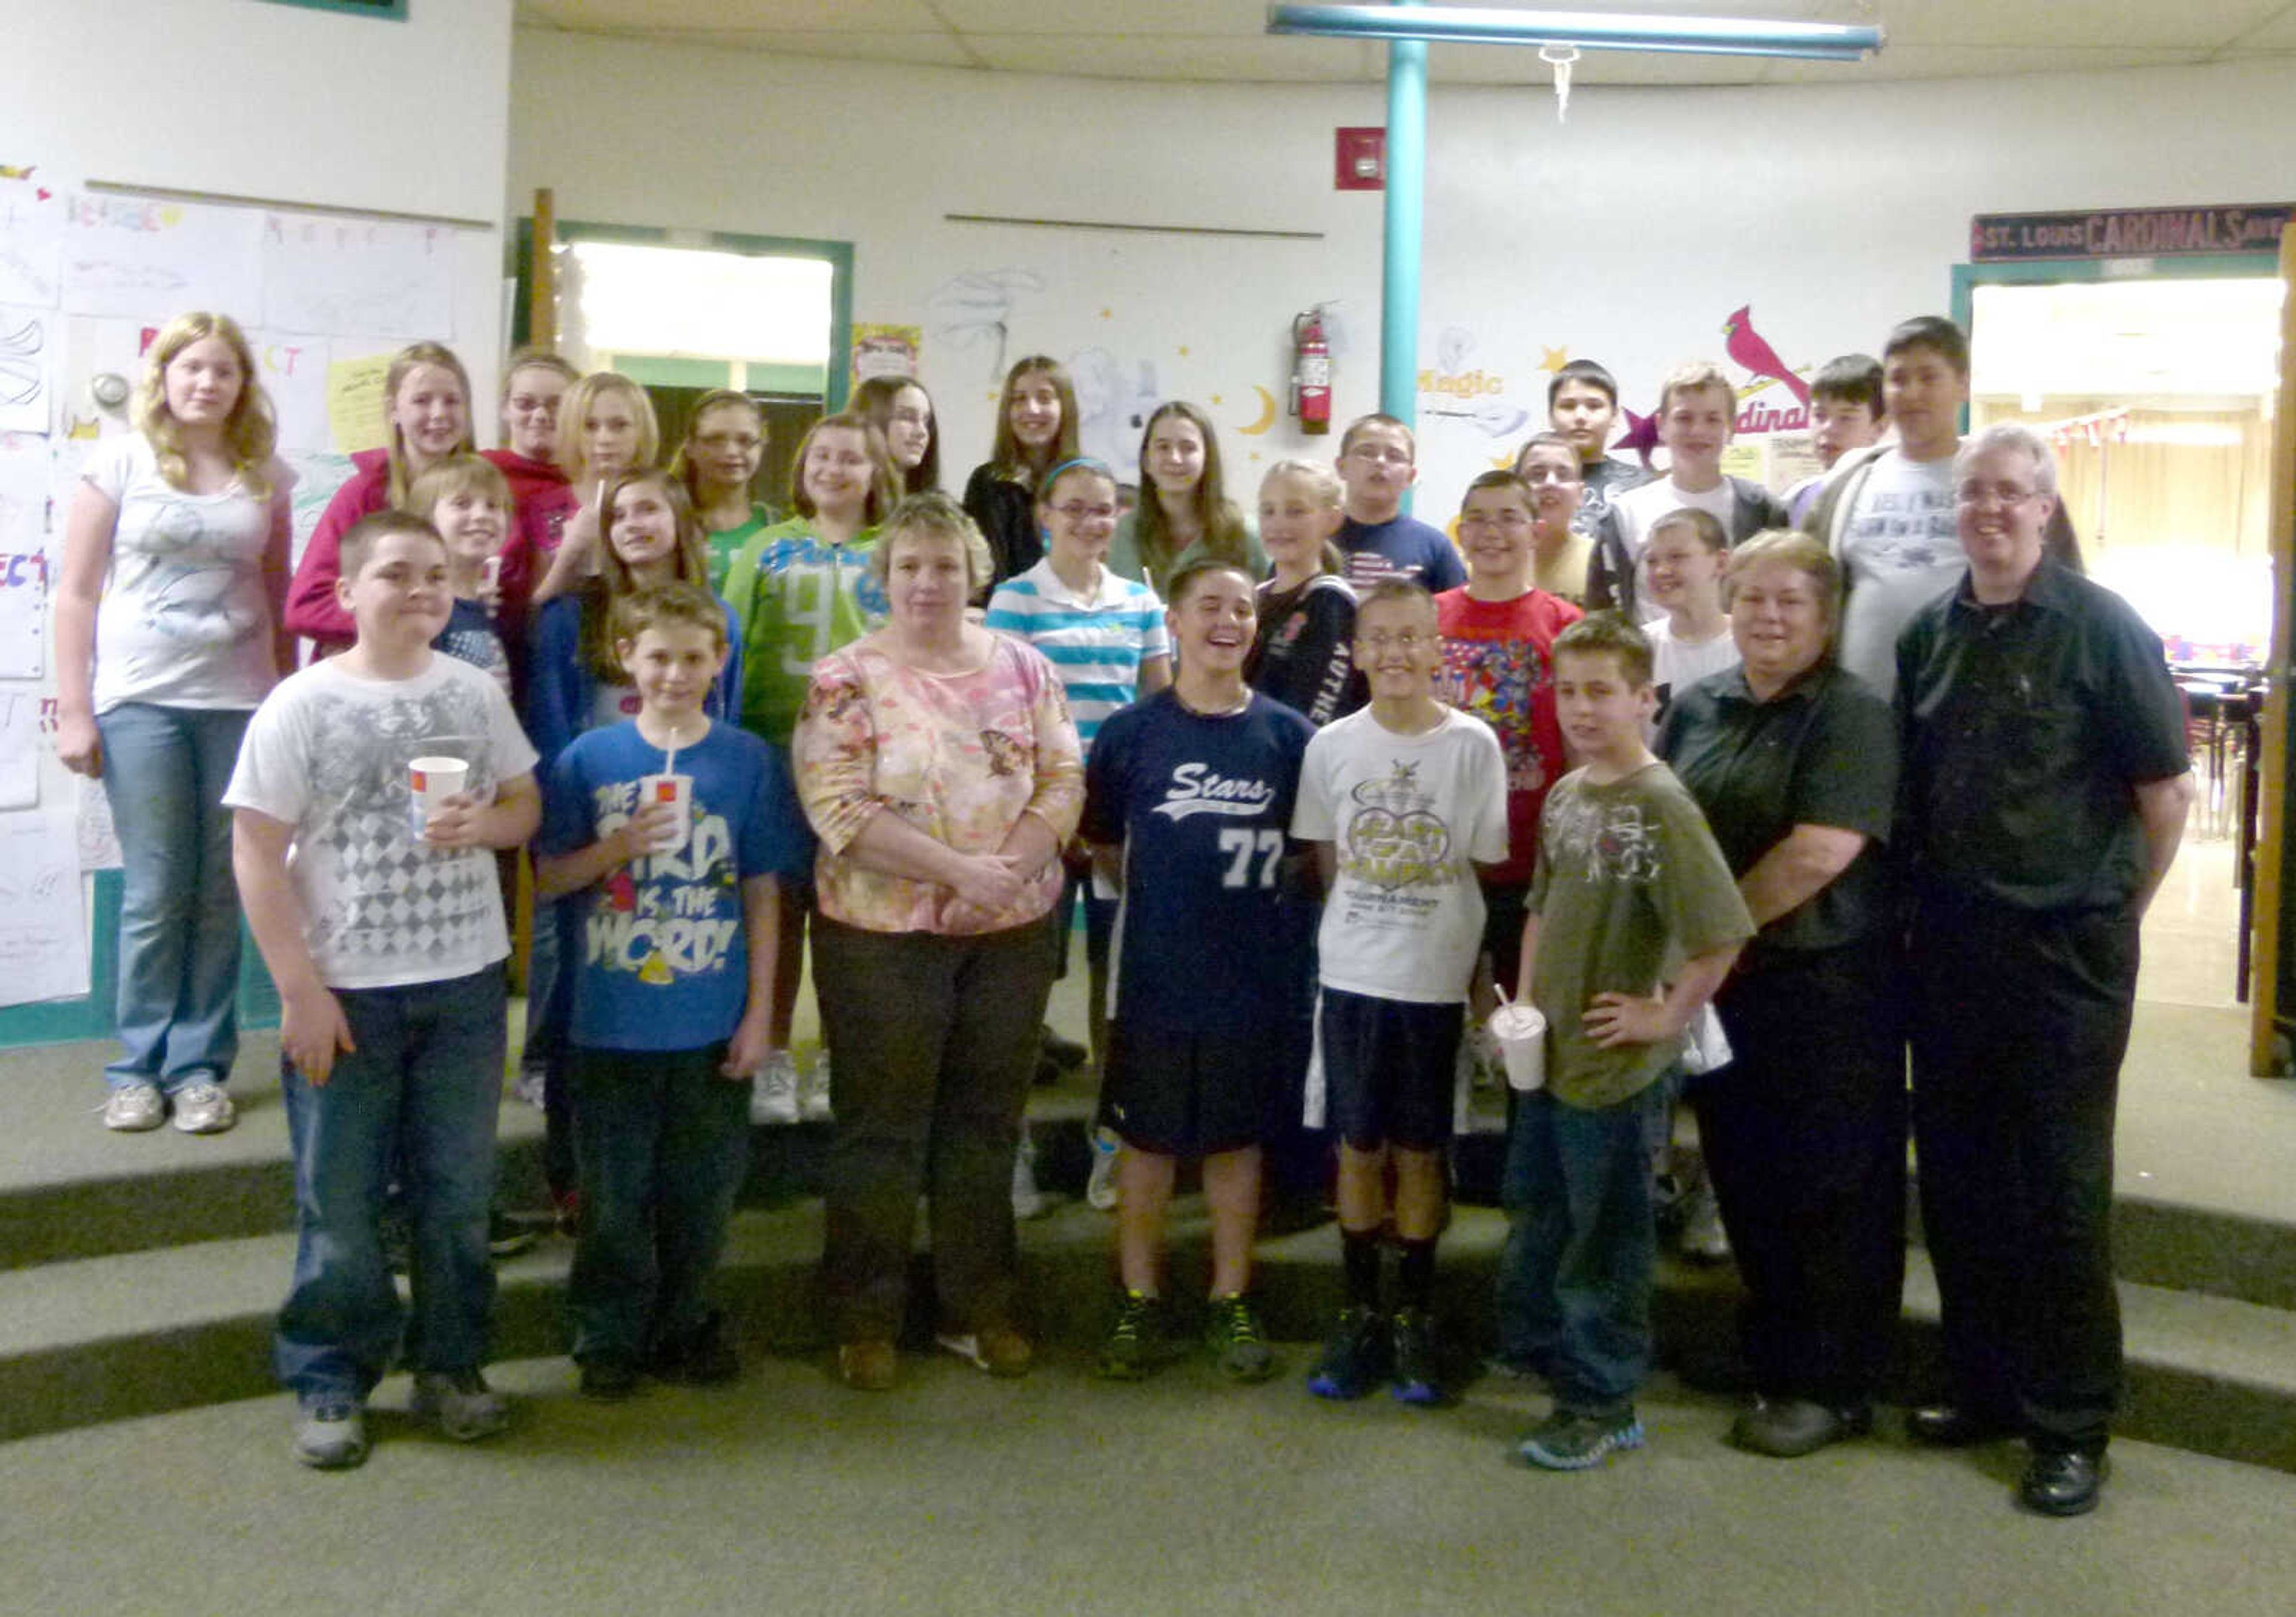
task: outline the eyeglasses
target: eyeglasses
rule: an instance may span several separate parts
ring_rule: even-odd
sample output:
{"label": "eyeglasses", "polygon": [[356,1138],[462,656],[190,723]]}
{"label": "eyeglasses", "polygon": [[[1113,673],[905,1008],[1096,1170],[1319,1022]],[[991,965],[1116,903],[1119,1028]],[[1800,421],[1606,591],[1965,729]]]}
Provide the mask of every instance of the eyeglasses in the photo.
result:
{"label": "eyeglasses", "polygon": [[1053,512],[1070,523],[1090,520],[1112,520],[1119,514],[1115,504],[1087,504],[1071,502],[1050,507]]}
{"label": "eyeglasses", "polygon": [[1439,637],[1414,632],[1392,633],[1382,631],[1365,633],[1359,636],[1359,643],[1375,652],[1394,649],[1408,652],[1436,643]]}
{"label": "eyeglasses", "polygon": [[1527,528],[1533,525],[1534,519],[1523,512],[1509,510],[1496,513],[1477,512],[1462,513],[1457,521],[1460,529],[1494,527],[1511,531]]}
{"label": "eyeglasses", "polygon": [[1957,504],[1972,507],[1994,506],[2013,507],[2036,496],[2039,491],[2011,485],[1991,485],[1972,482],[1963,484],[1956,488],[1956,496]]}

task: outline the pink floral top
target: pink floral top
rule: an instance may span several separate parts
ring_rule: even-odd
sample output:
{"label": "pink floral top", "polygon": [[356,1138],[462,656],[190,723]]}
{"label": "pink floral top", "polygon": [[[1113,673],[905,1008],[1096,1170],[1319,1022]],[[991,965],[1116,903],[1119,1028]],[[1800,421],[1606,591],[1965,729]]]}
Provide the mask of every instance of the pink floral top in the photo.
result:
{"label": "pink floral top", "polygon": [[1042,654],[1022,641],[998,635],[987,665],[969,674],[938,674],[905,666],[865,640],[819,658],[793,738],[791,754],[802,805],[822,840],[816,872],[821,913],[847,925],[878,932],[980,933],[1017,927],[1046,915],[1061,894],[1064,872],[1056,858],[1010,910],[987,914],[963,907],[947,886],[863,869],[846,852],[869,820],[881,810],[898,814],[916,829],[964,853],[994,853],[1026,812],[1037,813],[1062,845],[1075,833],[1083,798],[1081,753],[1060,678]]}

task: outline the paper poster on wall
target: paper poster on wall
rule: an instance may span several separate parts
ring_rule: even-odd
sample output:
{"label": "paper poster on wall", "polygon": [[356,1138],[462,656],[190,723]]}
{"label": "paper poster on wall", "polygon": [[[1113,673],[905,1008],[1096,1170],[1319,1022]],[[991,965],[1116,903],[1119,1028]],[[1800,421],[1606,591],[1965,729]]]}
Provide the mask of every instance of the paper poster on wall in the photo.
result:
{"label": "paper poster on wall", "polygon": [[121,868],[122,861],[108,796],[101,781],[78,776],[78,804],[75,829],[79,868],[84,873]]}
{"label": "paper poster on wall", "polygon": [[273,406],[279,429],[279,450],[322,451],[330,447],[326,395],[329,345],[324,339],[254,330],[247,334],[257,362],[258,377]]}
{"label": "paper poster on wall", "polygon": [[42,549],[0,553],[0,679],[37,680],[45,673],[45,606],[48,561]]}
{"label": "paper poster on wall", "polygon": [[81,193],[70,197],[63,234],[62,306],[70,313],[160,322],[192,309],[217,310],[247,322],[258,310],[258,241],[263,216],[253,210],[159,200]]}
{"label": "paper poster on wall", "polygon": [[292,554],[298,563],[312,533],[336,492],[348,478],[354,468],[349,457],[328,452],[285,451],[281,455],[297,477],[291,494]]}
{"label": "paper poster on wall", "polygon": [[411,332],[446,342],[454,339],[452,282],[446,268],[454,233],[443,226],[267,213],[261,216],[262,323],[274,330],[390,337]]}
{"label": "paper poster on wall", "polygon": [[0,811],[30,808],[37,803],[41,755],[44,749],[40,731],[41,701],[36,690],[29,687],[16,691],[0,690]]}
{"label": "paper poster on wall", "polygon": [[923,331],[920,325],[876,323],[855,323],[851,329],[851,374],[855,382],[881,376],[913,379],[917,376]]}
{"label": "paper poster on wall", "polygon": [[41,551],[46,548],[52,454],[47,438],[29,434],[0,434],[0,553]]}
{"label": "paper poster on wall", "polygon": [[0,815],[0,1005],[84,997],[89,990],[89,955],[74,821],[70,811],[37,810]]}
{"label": "paper poster on wall", "polygon": [[60,296],[64,198],[40,178],[37,166],[0,166],[0,302],[53,310]]}
{"label": "paper poster on wall", "polygon": [[44,433],[49,430],[50,398],[53,318],[50,311],[0,303],[0,432]]}
{"label": "paper poster on wall", "polygon": [[332,449],[345,454],[389,445],[383,385],[392,357],[387,353],[365,357],[332,360],[326,372],[326,413]]}

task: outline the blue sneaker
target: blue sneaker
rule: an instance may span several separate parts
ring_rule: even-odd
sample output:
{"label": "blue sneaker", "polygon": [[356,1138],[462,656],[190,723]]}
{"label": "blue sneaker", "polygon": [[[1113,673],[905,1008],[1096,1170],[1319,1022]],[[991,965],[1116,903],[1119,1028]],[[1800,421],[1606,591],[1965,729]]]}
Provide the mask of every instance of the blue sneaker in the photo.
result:
{"label": "blue sneaker", "polygon": [[1521,1442],[1518,1452],[1528,1462],[1546,1470],[1570,1471],[1588,1469],[1603,1463],[1611,1452],[1638,1450],[1645,1442],[1645,1429],[1632,1413],[1616,1417],[1595,1417],[1558,1409]]}
{"label": "blue sneaker", "polygon": [[1375,1309],[1366,1306],[1353,1306],[1343,1310],[1308,1381],[1308,1390],[1316,1396],[1335,1401],[1363,1398],[1386,1374],[1391,1353],[1386,1321]]}
{"label": "blue sneaker", "polygon": [[1391,1389],[1395,1400],[1405,1404],[1425,1407],[1439,1404],[1443,1399],[1439,1366],[1439,1361],[1431,1317],[1423,1309],[1406,1308],[1397,1311],[1391,1321],[1392,1361]]}

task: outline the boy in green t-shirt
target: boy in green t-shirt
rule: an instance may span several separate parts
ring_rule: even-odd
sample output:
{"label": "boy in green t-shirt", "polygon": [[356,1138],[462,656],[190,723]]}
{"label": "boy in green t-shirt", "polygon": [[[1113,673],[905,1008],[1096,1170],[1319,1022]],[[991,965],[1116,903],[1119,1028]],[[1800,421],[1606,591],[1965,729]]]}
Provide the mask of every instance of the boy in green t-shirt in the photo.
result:
{"label": "boy in green t-shirt", "polygon": [[1652,1111],[1667,1103],[1660,1078],[1680,1054],[1685,1030],[1723,981],[1755,927],[1698,806],[1643,739],[1656,704],[1650,643],[1634,626],[1606,612],[1570,625],[1554,640],[1552,656],[1559,717],[1576,769],[1555,785],[1546,804],[1528,904],[1517,994],[1547,1018],[1546,1087],[1516,1096],[1502,1195],[1512,1221],[1499,1274],[1497,1303],[1504,1358],[1546,1376],[1554,1392],[1554,1411],[1520,1446],[1522,1458],[1547,1470],[1582,1470],[1644,1441],[1633,1401],[1652,1359],[1648,1302],[1656,1249],[1647,1145]]}

